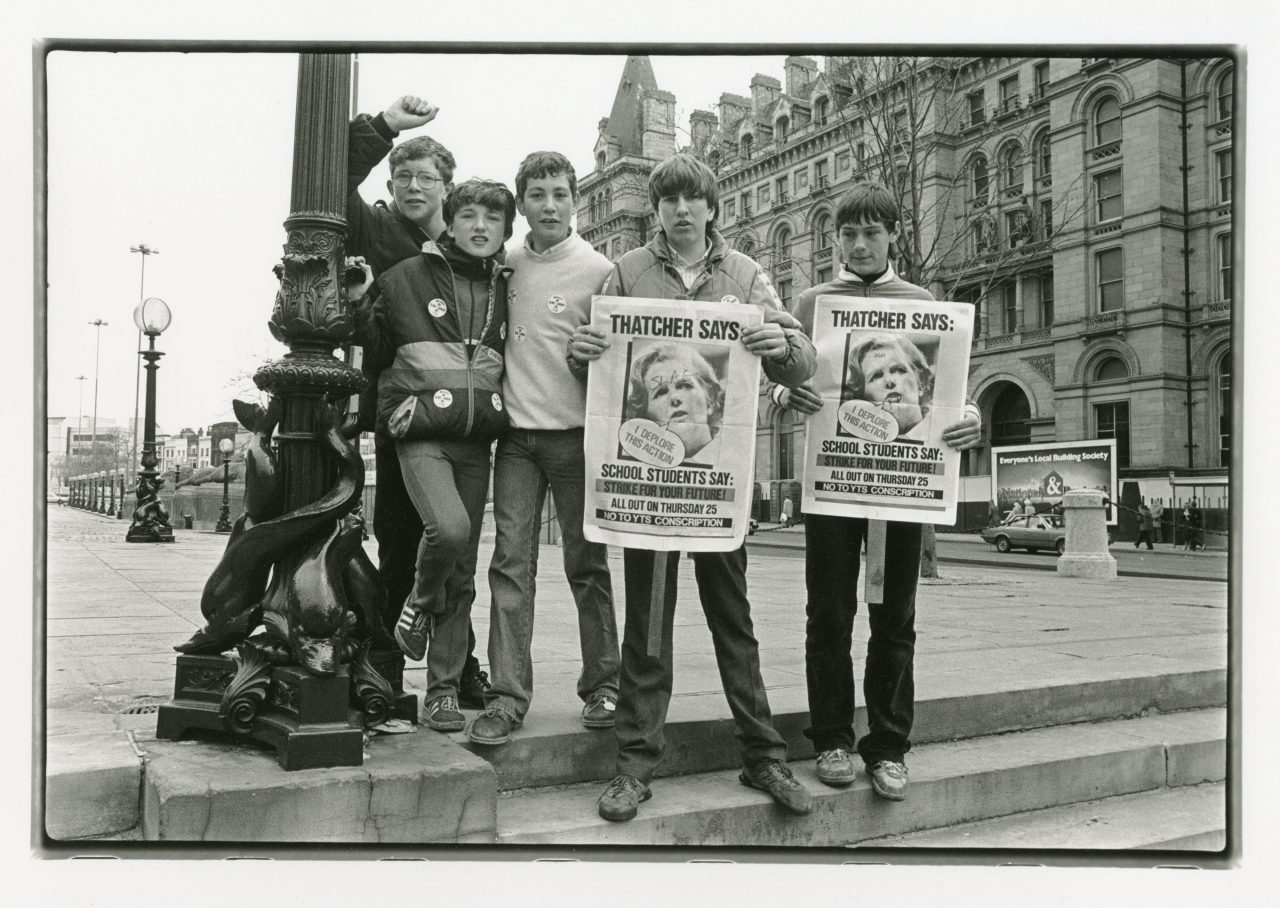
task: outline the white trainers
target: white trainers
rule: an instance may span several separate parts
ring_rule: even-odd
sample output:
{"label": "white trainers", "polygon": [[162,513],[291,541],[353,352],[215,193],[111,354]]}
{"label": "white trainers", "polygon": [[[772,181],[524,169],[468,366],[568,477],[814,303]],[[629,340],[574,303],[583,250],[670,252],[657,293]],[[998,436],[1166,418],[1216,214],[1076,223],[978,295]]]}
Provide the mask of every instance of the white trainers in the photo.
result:
{"label": "white trainers", "polygon": [[413,606],[411,596],[405,602],[394,630],[394,636],[399,646],[408,658],[414,661],[421,661],[425,656],[427,645],[435,624],[432,615]]}

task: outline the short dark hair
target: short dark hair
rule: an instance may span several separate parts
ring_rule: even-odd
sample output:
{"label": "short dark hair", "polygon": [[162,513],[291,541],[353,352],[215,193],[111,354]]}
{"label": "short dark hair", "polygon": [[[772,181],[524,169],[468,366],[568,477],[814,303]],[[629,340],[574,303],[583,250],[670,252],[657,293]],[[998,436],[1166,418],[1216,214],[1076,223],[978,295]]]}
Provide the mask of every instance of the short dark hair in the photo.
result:
{"label": "short dark hair", "polygon": [[389,156],[389,166],[393,173],[402,162],[427,158],[432,159],[440,175],[446,184],[452,181],[456,167],[456,163],[452,153],[439,142],[427,136],[419,136],[401,143],[393,148]]}
{"label": "short dark hair", "polygon": [[516,197],[522,200],[529,180],[562,175],[566,175],[571,195],[576,199],[578,194],[576,173],[570,161],[563,154],[552,151],[535,151],[526,156],[519,166],[515,179]]}
{"label": "short dark hair", "polygon": [[481,205],[491,210],[502,212],[505,220],[504,239],[510,239],[513,233],[513,226],[516,214],[515,199],[509,189],[501,182],[473,178],[455,186],[447,195],[442,206],[442,215],[446,224],[451,224],[456,210],[471,204]]}
{"label": "short dark hair", "polygon": [[660,200],[666,195],[683,194],[690,198],[700,198],[706,201],[711,213],[707,226],[710,231],[718,213],[718,189],[715,175],[706,164],[696,157],[687,153],[678,153],[660,163],[651,173],[648,188],[651,205],[654,211],[658,210]]}
{"label": "short dark hair", "polygon": [[885,226],[886,230],[893,231],[899,222],[899,208],[892,194],[879,182],[865,182],[857,184],[843,195],[837,205],[835,223],[837,231],[846,224],[859,224],[879,221]]}

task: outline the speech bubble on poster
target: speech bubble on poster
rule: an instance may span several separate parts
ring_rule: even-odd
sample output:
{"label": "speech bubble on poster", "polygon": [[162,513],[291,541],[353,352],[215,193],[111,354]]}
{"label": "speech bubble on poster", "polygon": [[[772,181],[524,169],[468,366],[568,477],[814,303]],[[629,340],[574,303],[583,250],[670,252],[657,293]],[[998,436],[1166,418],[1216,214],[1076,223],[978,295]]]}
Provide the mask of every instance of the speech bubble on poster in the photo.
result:
{"label": "speech bubble on poster", "polygon": [[849,433],[866,440],[884,442],[897,438],[899,431],[897,420],[891,413],[862,400],[854,399],[842,403],[837,412],[837,417],[840,424]]}
{"label": "speech bubble on poster", "polygon": [[684,460],[685,451],[683,442],[678,436],[649,419],[643,418],[634,418],[624,422],[619,429],[619,442],[624,452],[640,461],[655,466],[669,467],[678,465]]}

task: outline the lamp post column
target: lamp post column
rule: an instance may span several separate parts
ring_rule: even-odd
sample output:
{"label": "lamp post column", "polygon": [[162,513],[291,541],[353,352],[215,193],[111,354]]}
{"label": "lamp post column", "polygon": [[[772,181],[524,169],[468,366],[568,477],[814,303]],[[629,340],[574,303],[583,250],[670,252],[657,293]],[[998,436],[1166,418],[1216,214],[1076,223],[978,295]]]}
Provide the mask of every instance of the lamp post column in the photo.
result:
{"label": "lamp post column", "polygon": [[223,533],[230,533],[232,529],[229,506],[229,465],[231,457],[231,452],[234,446],[230,439],[224,438],[219,442],[219,449],[223,456],[224,477],[223,482],[223,496],[220,514],[214,532]]}
{"label": "lamp post column", "polygon": [[[149,348],[139,353],[146,362],[146,398],[144,442],[137,487],[137,504],[131,524],[126,534],[126,542],[174,542],[174,537],[167,510],[159,497],[159,488],[163,481],[156,468],[158,462],[155,452],[156,375],[159,358],[164,354],[155,350],[155,336],[168,325],[168,311],[165,305],[163,323],[155,333],[145,329],[149,340]],[[139,306],[139,312],[153,300],[148,300]]]}

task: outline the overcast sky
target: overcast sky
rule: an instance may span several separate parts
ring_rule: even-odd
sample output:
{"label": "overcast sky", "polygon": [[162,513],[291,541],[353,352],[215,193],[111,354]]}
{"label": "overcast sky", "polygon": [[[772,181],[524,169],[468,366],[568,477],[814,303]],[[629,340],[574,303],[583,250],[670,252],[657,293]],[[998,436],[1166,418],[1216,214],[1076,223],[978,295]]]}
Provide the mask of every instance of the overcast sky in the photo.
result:
{"label": "overcast sky", "polygon": [[[48,56],[49,289],[48,414],[88,424],[94,408],[96,319],[103,319],[98,368],[98,416],[124,423],[133,415],[138,347],[132,313],[142,292],[165,300],[174,314],[171,327],[156,342],[165,355],[159,366],[157,420],[162,432],[232,419],[231,398],[256,391],[242,380],[262,363],[288,352],[266,330],[277,285],[271,269],[280,258],[288,209],[298,55],[293,53],[119,53],[60,51]],[[483,176],[512,184],[518,163],[531,149],[554,148],[569,156],[581,176],[591,171],[597,121],[610,110],[626,57],[581,55],[359,54],[358,109],[376,113],[401,94],[419,94],[441,107],[436,122],[406,135],[431,134],[450,148],[458,162],[457,178]],[[657,83],[677,96],[677,126],[687,131],[689,112],[698,107],[713,110],[722,91],[746,94],[756,71],[782,78],[782,55],[767,57],[652,57]],[[386,197],[386,168],[378,168],[360,189],[368,201]],[[160,250],[146,257],[143,289],[142,256],[129,250],[141,243]],[[500,88],[517,84],[527,89],[518,103]]]}

